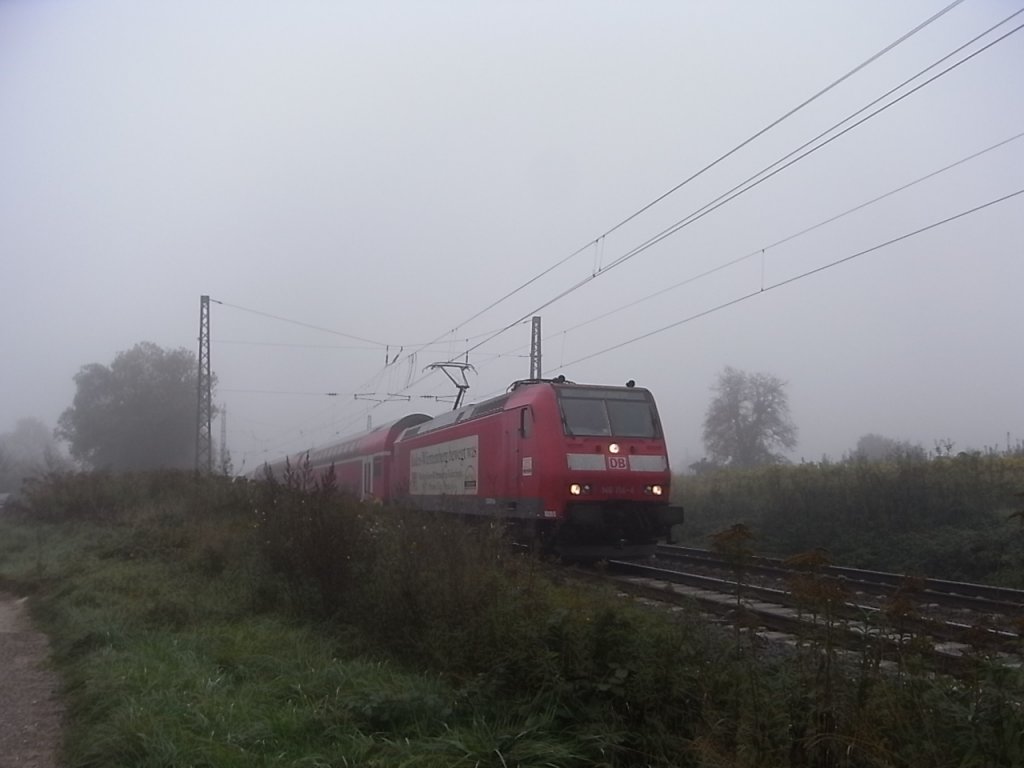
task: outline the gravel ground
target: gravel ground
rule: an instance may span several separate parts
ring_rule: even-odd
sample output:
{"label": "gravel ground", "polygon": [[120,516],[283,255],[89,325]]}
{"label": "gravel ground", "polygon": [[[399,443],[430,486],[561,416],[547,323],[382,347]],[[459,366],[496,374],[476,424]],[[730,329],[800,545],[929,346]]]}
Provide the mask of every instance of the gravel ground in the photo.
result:
{"label": "gravel ground", "polygon": [[34,630],[25,609],[25,601],[0,592],[0,768],[58,768],[58,755],[63,711],[58,696],[59,680],[48,665],[49,647],[46,636]]}

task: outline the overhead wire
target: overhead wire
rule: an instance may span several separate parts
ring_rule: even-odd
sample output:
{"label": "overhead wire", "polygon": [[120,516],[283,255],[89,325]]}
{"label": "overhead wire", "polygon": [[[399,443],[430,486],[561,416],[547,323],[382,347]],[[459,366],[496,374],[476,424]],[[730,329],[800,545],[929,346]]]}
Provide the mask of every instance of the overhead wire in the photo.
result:
{"label": "overhead wire", "polygon": [[860,109],[792,152],[786,155],[708,203],[617,258],[600,272],[586,276],[528,312],[488,338],[469,347],[459,354],[468,354],[503,334],[516,325],[578,290],[613,269],[638,255],[771,178],[846,134],[967,62],[1024,28],[1024,24],[1018,26],[924,81],[905,93],[855,122],[821,143],[794,157],[793,155],[834,130],[879,101],[903,87],[1015,16],[1024,11],[1021,9],[929,66],[865,107]]}
{"label": "overhead wire", "polygon": [[561,365],[553,370],[560,370],[640,341],[736,305],[755,297],[814,275],[947,224],[1024,194],[1024,188],[1018,190],[886,241],[829,263],[766,286],[705,310],[641,335],[594,352]]}
{"label": "overhead wire", "polygon": [[456,326],[461,327],[484,314],[520,292],[568,261],[598,244],[605,238],[698,178],[844,82],[961,4],[965,0],[955,0],[851,69],[732,148],[626,217],[604,232],[517,287],[492,302]]}
{"label": "overhead wire", "polygon": [[311,329],[374,345],[378,347],[385,347],[389,345],[379,341],[328,328],[266,312],[237,305],[220,300],[210,298],[210,301],[223,306],[286,323]]}
{"label": "overhead wire", "polygon": [[[689,285],[785,244],[871,206],[965,164],[1024,137],[1024,130],[1012,136],[973,153],[868,200],[780,239],[709,269],[581,322],[558,331],[545,337],[544,341],[551,340],[558,335],[576,330],[636,306],[684,286]],[[521,345],[511,351],[518,351],[528,347]]]}
{"label": "overhead wire", "polygon": [[211,339],[211,343],[223,345],[242,346],[278,347],[284,348],[307,349],[328,349],[350,351],[370,351],[379,352],[380,346],[366,346],[334,345],[276,342],[220,339]]}
{"label": "overhead wire", "polygon": [[[334,345],[284,342],[276,342],[249,340],[221,339],[212,338],[211,343],[220,345],[237,346],[276,347],[283,348],[352,351],[367,351],[380,352],[380,347],[374,346]],[[493,331],[477,334],[467,338],[470,339],[484,337]],[[394,364],[389,362],[389,366]]]}
{"label": "overhead wire", "polygon": [[[878,103],[1012,19],[1024,12],[1022,8],[960,46],[845,118],[759,171],[742,182],[651,238],[615,259],[604,271],[609,270],[627,261],[683,228],[691,224],[812,154],[917,92],[1022,29],[1024,25],[1018,26],[929,78],[903,94],[813,147],[814,143]],[[812,147],[802,154],[797,154],[808,147]]]}
{"label": "overhead wire", "polygon": [[[264,445],[262,449],[249,451],[244,455],[280,453],[284,446],[295,443],[304,438],[307,425],[322,423],[324,415],[335,408],[333,403],[326,408],[318,409],[297,424],[293,424],[279,430],[274,437],[262,439],[252,432],[254,439]],[[276,425],[266,425],[272,427]]]}
{"label": "overhead wire", "polygon": [[[459,327],[472,321],[548,274],[554,269],[583,252],[649,209],[706,172],[835,87],[962,3],[964,0],[956,0],[842,76],[741,143],[630,215],[584,246],[469,317],[458,326],[424,345],[414,345],[420,349],[405,354],[405,359],[455,333]],[[495,332],[480,335],[471,338],[484,338],[484,340],[463,350],[458,356],[467,355],[526,320],[529,316],[551,304],[585,284],[586,280],[555,297],[545,304]],[[378,346],[388,346],[378,341],[367,339],[296,321],[240,307],[236,308],[316,329],[341,335]],[[391,364],[389,363],[374,375],[363,388],[375,381],[379,384]],[[422,382],[427,376],[421,376],[407,382],[398,392],[403,392]],[[621,256],[602,270],[598,264],[598,274],[602,274],[623,261]],[[637,253],[623,255],[630,259]],[[397,354],[394,363],[400,358]]]}
{"label": "overhead wire", "polygon": [[[990,145],[977,152],[890,190],[885,194],[864,202],[845,211],[818,222],[771,244],[692,276],[685,280],[653,293],[591,318],[584,322],[547,336],[545,340],[550,340],[556,335],[563,334],[582,328],[608,316],[632,307],[681,287],[691,284],[736,264],[758,255],[762,255],[768,250],[801,237],[805,234],[893,196],[910,187],[925,181],[978,158],[1024,136],[1024,131]],[[938,66],[947,59],[971,45],[1024,11],[1023,8],[1011,14],[969,41],[948,53],[914,76],[905,80],[897,86],[886,93],[870,102],[848,117],[804,144],[796,150],[729,190],[731,193],[747,182],[757,178],[761,174],[794,155],[814,141],[826,135],[831,131],[849,121],[886,97],[894,93],[917,78]],[[1024,26],[1022,25],[994,40],[975,52],[956,62],[950,67],[896,99],[852,126],[848,127],[844,133],[854,128],[861,123],[887,109],[904,98],[958,67],[975,56],[999,42],[1020,31]],[[726,193],[704,208],[696,211],[710,212],[707,208],[715,203],[724,204],[723,198],[730,194]],[[528,347],[521,345],[497,356],[509,355]],[[789,163],[785,167],[805,157],[810,153],[806,154]],[[825,145],[827,141],[815,147],[815,151]],[[620,257],[608,267],[613,266],[624,257]],[[844,134],[841,133],[828,140],[832,140]],[[580,282],[583,284],[593,279],[591,278]],[[534,309],[530,313],[534,313],[540,309]],[[553,370],[562,370],[563,366]],[[628,253],[628,257],[636,253]],[[562,298],[562,294],[555,298]],[[683,221],[689,221],[688,217]],[[752,184],[750,188],[757,184]]]}
{"label": "overhead wire", "polygon": [[[215,340],[216,343],[233,344],[244,344],[274,346],[327,348],[350,349],[370,349],[416,347],[427,347],[439,340],[423,343],[387,343],[373,340],[317,325],[246,307],[211,298],[210,301],[219,305],[286,323],[363,342],[373,346],[367,347],[352,347],[288,343],[249,341],[237,341]],[[494,331],[488,331],[472,335],[467,339],[476,339],[484,336]]]}
{"label": "overhead wire", "polygon": [[[394,347],[400,350],[409,345],[386,344],[310,323],[259,310],[254,309],[211,298],[210,300],[216,304],[290,324],[361,341],[372,346],[322,345],[275,342],[213,339],[213,343],[231,345],[268,346],[291,348],[333,349],[352,351],[378,351]],[[391,374],[391,380],[394,380],[395,363],[398,357],[397,352],[394,360],[387,361],[361,386],[353,392],[280,390],[276,389],[230,388],[219,388],[220,393],[270,395],[279,396],[313,396],[318,397],[364,399],[361,395],[372,394],[386,375]],[[366,417],[371,410],[389,399],[400,398],[409,399],[399,394],[389,393],[387,397],[378,399],[375,404],[349,421],[350,423]],[[467,337],[466,341],[483,337],[494,331],[489,331]],[[428,349],[432,346],[430,342],[419,345],[422,349]],[[409,360],[415,360],[413,355]]]}
{"label": "overhead wire", "polygon": [[[780,124],[942,17],[961,4],[964,0],[953,1],[857,65],[853,68],[771,122],[731,149],[617,223],[607,230],[512,290],[503,295],[429,343],[434,344],[512,297],[593,246],[600,244],[602,240],[673,194]],[[467,354],[526,320],[532,312],[491,335],[483,342],[459,354]],[[429,375],[416,378],[406,389],[421,382]],[[563,297],[563,293],[538,309],[542,309]]]}
{"label": "overhead wire", "polygon": [[251,389],[237,388],[218,388],[218,392],[226,393],[285,395],[329,397],[341,397],[350,396],[355,393],[342,393],[331,391],[306,391],[284,390]]}

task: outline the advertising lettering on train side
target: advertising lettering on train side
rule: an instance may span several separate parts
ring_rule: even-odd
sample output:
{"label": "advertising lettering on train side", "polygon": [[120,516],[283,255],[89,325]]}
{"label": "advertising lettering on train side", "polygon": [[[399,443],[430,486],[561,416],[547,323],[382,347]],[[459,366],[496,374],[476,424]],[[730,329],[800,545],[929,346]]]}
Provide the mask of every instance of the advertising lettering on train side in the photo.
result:
{"label": "advertising lettering on train side", "polygon": [[478,436],[470,436],[411,450],[410,455],[410,494],[415,495],[476,495],[478,485]]}

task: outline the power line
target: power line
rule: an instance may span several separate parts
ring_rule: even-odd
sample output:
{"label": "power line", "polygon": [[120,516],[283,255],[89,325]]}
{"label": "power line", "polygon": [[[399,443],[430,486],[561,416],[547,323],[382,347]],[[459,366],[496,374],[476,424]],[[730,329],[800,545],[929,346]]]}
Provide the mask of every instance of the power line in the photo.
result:
{"label": "power line", "polygon": [[[571,332],[662,295],[676,289],[696,282],[756,256],[765,254],[768,250],[775,248],[868,207],[919,184],[938,176],[1010,143],[1024,137],[1024,131],[1010,137],[900,186],[776,241],[693,276],[579,323],[549,336],[545,340],[550,339],[559,334]],[[525,347],[519,346],[516,351]]]}
{"label": "power line", "polygon": [[843,75],[742,142],[738,145],[707,165],[604,233],[601,238],[605,237],[624,225],[717,165],[776,126],[833,89],[917,33],[960,4],[964,0],[955,0],[944,8]]}
{"label": "power line", "polygon": [[315,330],[374,345],[378,348],[384,348],[390,345],[385,343],[324,327],[249,308],[244,307],[219,300],[211,299],[215,303],[234,309],[290,324]]}
{"label": "power line", "polygon": [[[251,433],[254,439],[265,447],[255,452],[270,453],[271,451],[280,452],[288,445],[304,439],[306,434],[306,428],[310,425],[320,424],[324,415],[334,409],[336,405],[333,404],[324,409],[318,409],[316,413],[303,420],[296,425],[290,425],[283,429],[277,429],[274,436],[263,439],[259,438],[255,432]],[[266,425],[272,427],[275,425]]]}
{"label": "power line", "polygon": [[954,1],[850,70],[731,149],[617,223],[612,227],[514,289],[489,304],[465,320],[456,327],[464,325],[479,317],[531,285],[557,268],[594,246],[599,244],[602,240],[719,164],[827,93],[931,24],[962,3],[963,0]]}
{"label": "power line", "polygon": [[337,350],[352,351],[370,351],[379,352],[380,347],[376,346],[327,345],[321,344],[311,344],[276,342],[237,340],[217,339],[213,343],[225,345],[275,347],[310,349]]}
{"label": "power line", "polygon": [[[546,275],[559,266],[595,244],[600,244],[604,238],[726,159],[873,62],[960,4],[964,0],[956,0],[910,31],[823,89],[759,131],[734,148],[621,221],[598,237],[520,286],[492,303],[463,322],[462,325],[472,321]],[[379,342],[354,336],[264,313],[255,313],[323,331],[334,333],[378,346],[388,346]],[[466,354],[477,349],[526,319],[539,310],[533,310],[518,321],[504,327],[495,333],[490,334],[481,342],[464,350],[459,355]],[[380,382],[389,371],[393,374],[393,362],[387,364],[370,379]],[[538,309],[540,310],[582,286],[583,282],[556,297]],[[419,383],[426,377],[422,376],[408,382],[401,391],[407,390]],[[424,345],[419,345],[419,352],[441,340],[453,330]],[[601,273],[622,262],[617,260],[599,273]]]}
{"label": "power line", "polygon": [[[246,340],[212,339],[212,343],[222,345],[245,346],[290,348],[301,349],[354,351],[367,351],[380,352],[380,347],[374,346],[335,345],[277,342]],[[478,334],[467,339],[481,338],[494,331]]]}
{"label": "power line", "polygon": [[773,290],[790,284],[832,268],[873,252],[978,212],[989,207],[1008,200],[1024,193],[1024,188],[985,203],[858,252],[749,293],[636,337],[600,350],[559,366],[553,370],[560,370],[629,345],[717,312]]}
{"label": "power line", "polygon": [[[615,225],[596,238],[463,321],[460,325],[465,325],[529,286],[555,269],[594,245],[599,243],[610,234],[714,167],[842,83],[959,5],[963,0],[954,1],[876,53],[739,144]],[[529,317],[576,290],[626,259],[620,257],[608,267],[571,287],[512,323],[489,335],[484,340],[451,357],[467,355],[517,325],[526,321]],[[425,374],[408,383],[399,391],[404,391],[421,382],[431,374]],[[417,351],[432,345],[455,331],[453,330],[420,347]],[[642,251],[627,255],[628,259]]]}
{"label": "power line", "polygon": [[[250,394],[289,396],[342,398],[349,397],[366,400],[371,398],[361,396],[376,391],[377,387],[389,371],[393,371],[399,355],[406,346],[419,346],[422,351],[436,345],[436,341],[418,345],[409,345],[386,344],[274,314],[233,304],[220,300],[211,299],[214,303],[283,322],[364,342],[373,346],[322,345],[257,341],[233,340],[214,340],[218,344],[297,348],[328,349],[366,351],[395,348],[399,349],[394,359],[387,362],[354,393],[321,392],[309,391],[253,389],[219,389],[223,393]],[[365,417],[372,409],[383,403],[404,397],[396,393],[388,393],[387,397],[374,400],[375,405],[364,410],[350,421],[355,421]],[[493,330],[465,338],[466,342],[489,335]],[[405,359],[415,359],[413,354]]]}
{"label": "power line", "polygon": [[[1024,11],[1021,9],[1007,17],[874,100],[753,175],[705,205],[619,257],[605,268],[602,273],[620,265],[743,194],[817,151],[952,71],[1022,29],[1024,25],[1018,26],[926,80],[900,96],[845,128],[802,154],[798,153],[905,86]],[[594,275],[573,288],[574,290],[598,276]]]}
{"label": "power line", "polygon": [[352,396],[354,393],[347,393],[312,391],[274,390],[232,388],[232,389],[219,388],[218,392],[223,393],[261,394],[270,395],[318,396],[319,397],[343,397]]}
{"label": "power line", "polygon": [[[794,155],[930,70],[936,67],[943,61],[977,41],[1024,11],[1024,8],[1013,13],[968,42],[948,53],[917,74],[905,80],[848,117],[822,132],[793,151],[729,190],[721,196],[616,259],[606,266],[554,297],[546,303],[529,311],[513,323],[493,332],[478,334],[465,340],[484,338],[484,340],[453,356],[461,356],[476,349],[525,321],[527,318],[595,280],[597,276],[629,260],[671,236],[685,226],[687,226],[817,151],[833,141],[950,72],[999,42],[1009,37],[1024,28],[1023,24],[979,49],[794,159]],[[816,99],[870,64],[917,32],[919,32],[964,0],[956,0],[915,28],[880,51],[879,51],[842,77],[824,88],[711,163],[704,167],[671,189],[607,230],[597,238],[534,277],[536,277],[474,314],[461,324],[464,325],[508,298],[540,279],[562,263],[601,242],[606,236],[669,196],[686,184],[706,172],[787,118],[792,116]],[[909,186],[927,179],[991,150],[994,148],[1020,137],[1021,134],[987,148],[987,149],[891,191],[885,195],[821,222],[746,256],[741,257],[692,277],[695,277],[589,320],[588,322],[565,330],[567,333],[646,300],[708,276],[727,267],[802,235],[803,234],[888,197]],[[376,345],[375,347],[362,347],[361,349],[400,346],[385,344],[280,316],[215,300],[219,304],[265,316],[288,323]],[[392,368],[398,354],[359,389],[370,389],[373,382],[379,382],[387,371]],[[424,344],[401,345],[402,346],[416,346],[419,352],[436,344],[444,335]],[[406,391],[427,378],[428,374],[406,384],[399,391]],[[793,159],[777,168],[774,167],[788,159]],[[303,346],[297,344],[281,344],[280,346]],[[322,394],[296,392],[295,394]],[[367,410],[364,415],[377,406]],[[506,356],[498,353],[497,357]],[[244,391],[244,390],[233,390],[233,391]],[[232,342],[221,342],[222,343]]]}
{"label": "power line", "polygon": [[[516,325],[586,285],[616,267],[644,252],[667,238],[764,182],[844,135],[913,94],[1022,29],[1024,25],[1020,25],[926,80],[887,104],[870,113],[820,144],[795,157],[792,155],[834,130],[882,99],[898,90],[934,67],[1024,11],[1021,9],[907,80],[806,143],[737,185],[711,202],[621,255],[601,271],[585,277],[540,305],[523,314],[520,318],[481,342],[466,349],[462,354],[467,354],[494,339]],[[791,159],[779,166],[787,157]]]}

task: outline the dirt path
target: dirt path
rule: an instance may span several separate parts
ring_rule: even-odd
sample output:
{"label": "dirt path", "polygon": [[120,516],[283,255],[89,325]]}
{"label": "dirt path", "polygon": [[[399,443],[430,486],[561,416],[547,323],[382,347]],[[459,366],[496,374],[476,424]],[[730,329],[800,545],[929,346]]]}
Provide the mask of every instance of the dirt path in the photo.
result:
{"label": "dirt path", "polygon": [[0,768],[57,768],[62,711],[57,695],[59,683],[57,677],[47,666],[49,647],[46,636],[34,630],[25,609],[24,601],[0,592]]}

